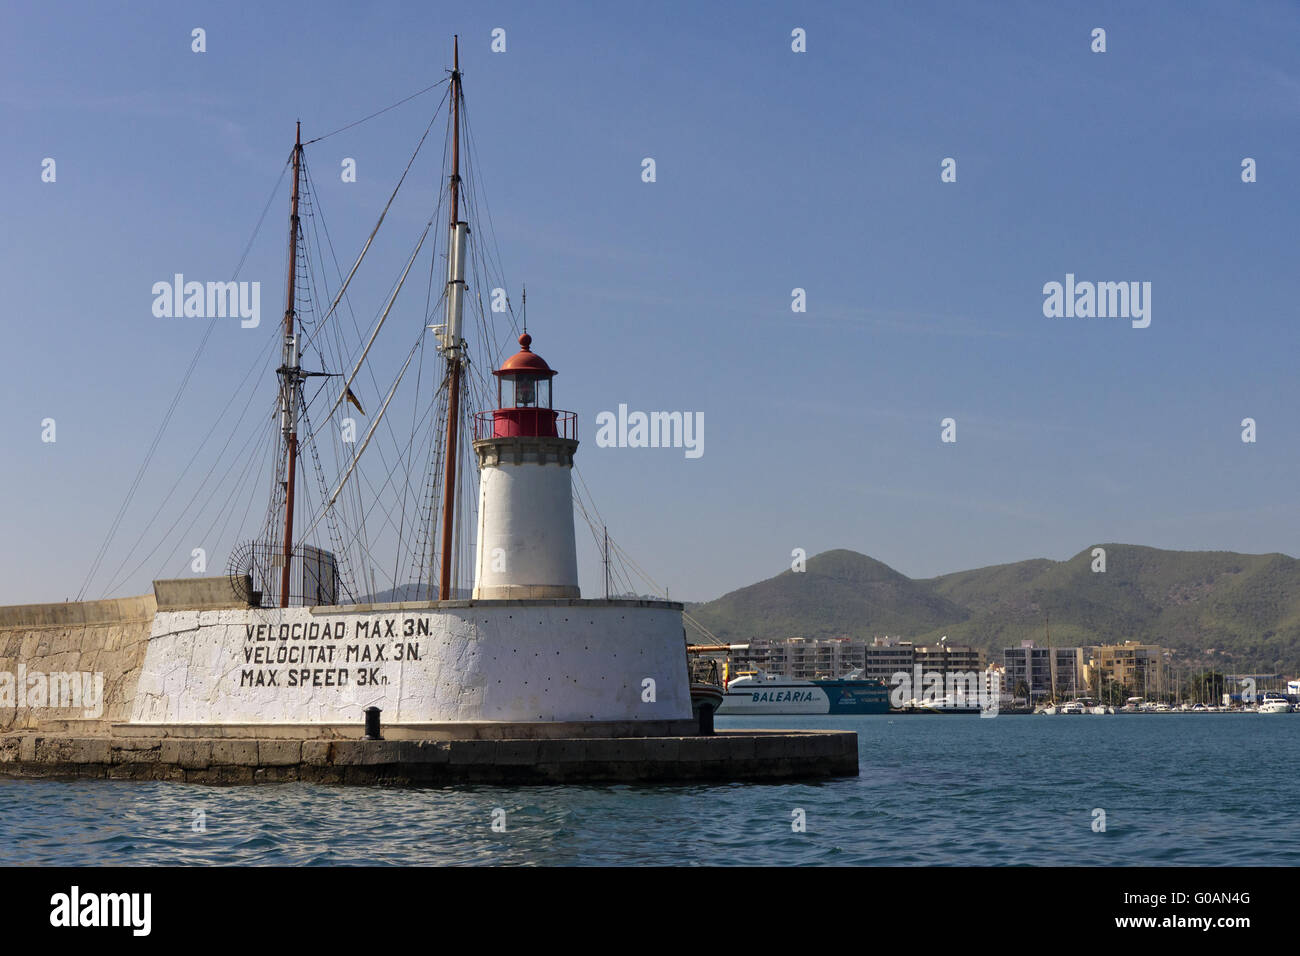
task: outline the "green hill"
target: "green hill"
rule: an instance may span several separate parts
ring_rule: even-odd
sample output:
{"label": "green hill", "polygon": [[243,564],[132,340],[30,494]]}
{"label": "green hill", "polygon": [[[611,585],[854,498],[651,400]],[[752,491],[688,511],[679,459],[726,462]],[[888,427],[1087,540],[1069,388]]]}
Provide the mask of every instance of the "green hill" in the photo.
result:
{"label": "green hill", "polygon": [[850,636],[867,638],[879,634],[907,633],[935,628],[946,622],[965,620],[969,612],[938,593],[928,582],[915,581],[871,558],[848,550],[834,550],[807,559],[805,572],[789,571],[690,609],[691,614],[725,640],[741,640],[752,637],[779,637],[800,636],[812,638]]}
{"label": "green hill", "polygon": [[1203,662],[1229,669],[1300,670],[1300,561],[1282,554],[1250,555],[1227,552],[1177,552],[1124,544],[1105,544],[1106,571],[1092,572],[1092,547],[1063,562],[1035,559],[914,581],[869,557],[841,549],[809,558],[806,573],[787,572],[690,609],[692,615],[720,637],[733,642],[756,638],[849,636],[863,638],[886,634],[930,642],[946,634],[951,641],[976,645],[995,653],[1029,638],[1044,644],[1049,614],[1052,645],[1096,644],[1134,640],[1176,648],[1182,662]]}

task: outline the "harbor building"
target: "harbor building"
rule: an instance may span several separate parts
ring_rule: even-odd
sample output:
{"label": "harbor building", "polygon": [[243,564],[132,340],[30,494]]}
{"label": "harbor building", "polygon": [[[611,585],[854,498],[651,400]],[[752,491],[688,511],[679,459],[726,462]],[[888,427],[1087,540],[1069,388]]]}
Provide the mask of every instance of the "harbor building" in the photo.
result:
{"label": "harbor building", "polygon": [[720,649],[725,649],[725,664],[728,677],[733,677],[741,671],[758,670],[771,674],[784,675],[788,662],[785,642],[762,640],[755,640],[744,644],[737,643],[720,645]]}
{"label": "harbor building", "polygon": [[982,649],[943,641],[930,645],[916,645],[912,642],[892,637],[877,637],[870,643],[849,638],[813,639],[798,637],[784,640],[754,640],[746,644],[731,644],[729,659],[729,672],[734,674],[745,670],[760,670],[768,674],[797,679],[834,679],[859,670],[863,677],[892,684],[894,675],[901,672],[911,674],[919,664],[923,673],[978,672],[985,668],[985,654]]}
{"label": "harbor building", "polygon": [[788,672],[791,677],[802,679],[822,679],[837,678],[863,667],[865,647],[862,642],[846,638],[811,640],[796,638],[787,642]]}
{"label": "harbor building", "polygon": [[1000,708],[1011,708],[1015,703],[1011,688],[1008,687],[1005,668],[1000,664],[991,662],[987,664],[981,678],[983,691],[986,700],[995,701]]}
{"label": "harbor building", "polygon": [[797,637],[784,640],[755,640],[743,645],[731,645],[729,656],[729,672],[733,674],[747,670],[758,670],[771,675],[800,679],[828,679],[837,678],[865,666],[865,643],[848,638],[812,639]]}
{"label": "harbor building", "polygon": [[1025,698],[1031,703],[1047,698],[1073,698],[1088,693],[1084,672],[1084,653],[1081,647],[1038,647],[1033,640],[1024,640],[1017,648],[1008,648],[1003,651],[1004,685],[1013,696]]}
{"label": "harbor building", "polygon": [[1093,659],[1103,681],[1108,682],[1112,681],[1131,690],[1134,694],[1144,697],[1156,697],[1171,690],[1167,664],[1168,649],[1159,646],[1129,641],[1122,644],[1101,645],[1093,649]]}
{"label": "harbor building", "polygon": [[883,681],[888,685],[893,683],[893,675],[900,672],[911,673],[915,662],[915,650],[913,642],[887,636],[875,638],[870,646],[866,648],[864,673],[866,677]]}
{"label": "harbor building", "polygon": [[981,649],[971,646],[951,644],[944,640],[936,644],[915,646],[913,666],[919,665],[923,673],[936,672],[946,674],[953,672],[961,672],[965,673],[981,671],[985,668],[985,652]]}

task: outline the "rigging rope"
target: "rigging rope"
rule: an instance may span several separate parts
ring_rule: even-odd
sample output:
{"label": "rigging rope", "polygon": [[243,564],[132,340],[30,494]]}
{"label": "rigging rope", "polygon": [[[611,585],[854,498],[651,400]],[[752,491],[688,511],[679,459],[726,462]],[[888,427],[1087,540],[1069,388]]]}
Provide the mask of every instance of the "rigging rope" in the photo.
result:
{"label": "rigging rope", "polygon": [[363,118],[348,124],[331,132],[307,141],[304,146],[318,142],[359,125],[393,109],[448,82],[448,78],[431,85]]}
{"label": "rigging rope", "polygon": [[[419,344],[419,340],[410,351],[404,364],[377,415],[376,419],[371,423],[361,447],[357,449],[347,470],[324,508],[328,510],[333,504],[355,469],[356,465],[369,443],[380,421],[383,417],[397,389],[417,350]],[[318,514],[303,535],[310,534],[323,516],[323,512]]]}
{"label": "rigging rope", "polygon": [[332,415],[348,394],[350,387],[366,358],[376,338],[383,326],[397,298],[433,224],[431,218],[426,224],[425,228],[394,290],[361,354],[334,402],[326,414],[327,418]]}
{"label": "rigging rope", "polygon": [[[437,116],[435,112],[419,141],[395,187],[361,251],[353,267],[330,308],[320,321],[318,327],[322,327],[333,314],[336,307],[345,294],[352,279],[368,251],[403,183],[422,147]],[[312,338],[308,338],[306,345],[310,344]]]}

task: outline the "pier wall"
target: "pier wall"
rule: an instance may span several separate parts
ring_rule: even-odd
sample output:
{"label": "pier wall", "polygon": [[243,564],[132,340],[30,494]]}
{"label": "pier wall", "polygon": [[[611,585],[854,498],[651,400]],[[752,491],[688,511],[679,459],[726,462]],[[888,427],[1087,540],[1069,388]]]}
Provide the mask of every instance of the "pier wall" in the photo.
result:
{"label": "pier wall", "polygon": [[[136,685],[143,663],[157,603],[153,595],[84,602],[72,602],[0,607],[0,732],[32,728],[53,720],[85,721],[89,732],[108,732],[109,723],[129,719]],[[102,700],[94,701],[83,696],[75,707],[51,707],[51,675],[79,674],[78,690],[94,696],[97,683],[102,687]],[[101,684],[94,675],[103,675]]]}
{"label": "pier wall", "polygon": [[307,781],[324,783],[410,785],[477,783],[524,783],[770,781],[857,775],[859,771],[857,734],[841,731],[752,731],[724,731],[715,736],[590,739],[514,739],[445,741],[209,739],[143,737],[95,738],[31,735],[0,736],[0,777],[39,777],[164,780],[204,784],[243,784]]}

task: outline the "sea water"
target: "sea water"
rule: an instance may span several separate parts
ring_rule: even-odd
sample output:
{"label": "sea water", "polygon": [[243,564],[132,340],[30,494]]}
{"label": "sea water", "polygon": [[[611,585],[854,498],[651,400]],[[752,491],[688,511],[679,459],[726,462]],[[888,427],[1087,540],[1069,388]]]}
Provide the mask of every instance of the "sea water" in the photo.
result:
{"label": "sea water", "polygon": [[718,726],[851,729],[859,734],[859,777],[787,784],[520,786],[466,786],[408,789],[290,784],[218,787],[155,782],[0,780],[0,864],[147,864],[876,865],[1296,865],[1300,860],[1296,767],[1300,765],[1300,716],[1156,714],[1100,716],[919,716],[718,718]]}

